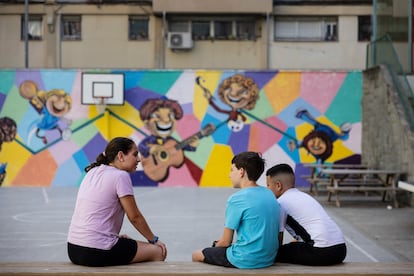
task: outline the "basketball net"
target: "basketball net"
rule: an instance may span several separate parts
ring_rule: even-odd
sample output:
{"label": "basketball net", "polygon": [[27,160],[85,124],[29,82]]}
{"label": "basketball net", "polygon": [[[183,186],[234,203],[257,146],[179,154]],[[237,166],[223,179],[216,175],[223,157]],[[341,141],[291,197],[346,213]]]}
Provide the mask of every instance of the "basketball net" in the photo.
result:
{"label": "basketball net", "polygon": [[104,97],[100,97],[96,98],[97,101],[96,106],[97,112],[100,114],[104,113],[106,109],[106,98]]}

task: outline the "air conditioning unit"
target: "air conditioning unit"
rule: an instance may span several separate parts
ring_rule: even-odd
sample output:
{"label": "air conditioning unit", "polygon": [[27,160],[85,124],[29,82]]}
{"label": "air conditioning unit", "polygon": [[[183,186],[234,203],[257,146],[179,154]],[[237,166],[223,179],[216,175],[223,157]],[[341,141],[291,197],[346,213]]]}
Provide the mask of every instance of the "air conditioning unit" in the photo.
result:
{"label": "air conditioning unit", "polygon": [[171,49],[189,49],[193,48],[193,42],[192,37],[190,32],[169,32],[168,35],[168,47]]}

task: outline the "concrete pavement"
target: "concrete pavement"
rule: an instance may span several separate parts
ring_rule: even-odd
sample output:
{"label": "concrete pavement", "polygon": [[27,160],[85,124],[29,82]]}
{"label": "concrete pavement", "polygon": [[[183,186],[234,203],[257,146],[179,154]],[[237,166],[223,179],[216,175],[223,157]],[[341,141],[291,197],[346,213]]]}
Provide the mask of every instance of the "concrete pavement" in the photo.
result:
{"label": "concrete pavement", "polygon": [[[72,187],[42,188],[10,188],[2,187],[0,191],[0,262],[69,261],[66,254],[66,236],[76,198],[77,188]],[[138,205],[153,230],[168,247],[167,261],[190,261],[192,251],[208,246],[222,234],[224,219],[224,209],[227,197],[236,191],[230,188],[135,188],[135,194]],[[381,202],[381,196],[350,195],[344,200],[341,208],[337,208],[333,202],[328,202],[323,194],[316,198],[325,206],[328,212],[344,231],[348,247],[348,253],[345,262],[414,262],[414,208],[389,209],[387,202]],[[136,239],[142,239],[125,218],[122,232]],[[285,235],[286,241],[290,240],[289,235]]]}

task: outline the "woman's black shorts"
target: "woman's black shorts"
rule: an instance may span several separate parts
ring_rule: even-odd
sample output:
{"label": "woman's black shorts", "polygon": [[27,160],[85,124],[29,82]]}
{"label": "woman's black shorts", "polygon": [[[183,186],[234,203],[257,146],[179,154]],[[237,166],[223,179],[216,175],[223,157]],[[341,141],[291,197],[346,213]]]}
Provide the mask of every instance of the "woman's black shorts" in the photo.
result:
{"label": "woman's black shorts", "polygon": [[118,242],[109,250],[105,250],[93,248],[85,247],[69,243],[68,244],[68,255],[72,263],[79,265],[90,266],[95,267],[106,266],[125,265],[131,263],[131,262],[136,254],[138,248],[136,240],[125,238],[119,238]]}

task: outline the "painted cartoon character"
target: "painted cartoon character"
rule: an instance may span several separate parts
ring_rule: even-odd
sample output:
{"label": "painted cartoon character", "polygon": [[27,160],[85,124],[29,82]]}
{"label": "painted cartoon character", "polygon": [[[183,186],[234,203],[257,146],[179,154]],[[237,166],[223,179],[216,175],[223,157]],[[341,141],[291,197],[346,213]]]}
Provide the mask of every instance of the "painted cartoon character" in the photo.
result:
{"label": "painted cartoon character", "polygon": [[259,90],[257,85],[253,79],[239,74],[237,74],[225,79],[220,85],[218,89],[218,95],[221,101],[231,108],[231,110],[225,110],[220,108],[214,101],[214,99],[210,91],[202,85],[202,81],[201,77],[196,77],[196,83],[204,90],[204,95],[215,110],[221,113],[229,114],[228,122],[228,126],[231,131],[236,132],[241,131],[245,124],[246,118],[241,111],[242,109],[250,110],[254,108],[259,97]]}
{"label": "painted cartoon character", "polygon": [[343,140],[347,140],[352,127],[351,123],[343,123],[340,127],[341,132],[338,133],[330,127],[317,121],[306,109],[298,110],[295,116],[313,125],[314,129],[308,134],[304,137],[302,142],[298,145],[292,141],[291,145],[291,149],[298,147],[303,147],[317,159],[318,163],[322,163],[332,155],[333,149],[333,144],[337,139]]}
{"label": "painted cartoon character", "polygon": [[[11,142],[15,139],[17,131],[17,126],[16,122],[12,119],[8,117],[4,117],[0,118],[0,150],[1,152],[3,142]],[[6,173],[7,163],[1,163],[0,161],[0,186],[1,186],[6,176]]]}
{"label": "painted cartoon character", "polygon": [[[29,80],[23,82],[20,86],[20,95],[24,98],[29,100],[31,104],[40,115],[40,119],[36,123],[37,128],[35,133],[38,138],[42,139],[44,144],[48,143],[45,133],[46,131],[50,131],[55,129],[58,130],[63,140],[68,140],[71,135],[71,131],[68,126],[71,122],[63,117],[70,111],[72,104],[72,98],[64,90],[58,89],[54,89],[47,92],[39,90],[35,82]],[[63,128],[60,124],[67,125]]]}
{"label": "painted cartoon character", "polygon": [[180,105],[177,101],[164,98],[155,98],[146,100],[140,108],[140,116],[144,123],[146,128],[150,131],[151,135],[143,139],[138,146],[142,161],[142,165],[145,173],[151,180],[161,182],[167,179],[170,166],[181,167],[185,161],[185,157],[182,151],[195,151],[199,143],[199,139],[204,136],[208,135],[215,129],[211,125],[201,131],[179,143],[176,139],[171,136],[176,128],[176,121],[183,117],[183,111]]}

